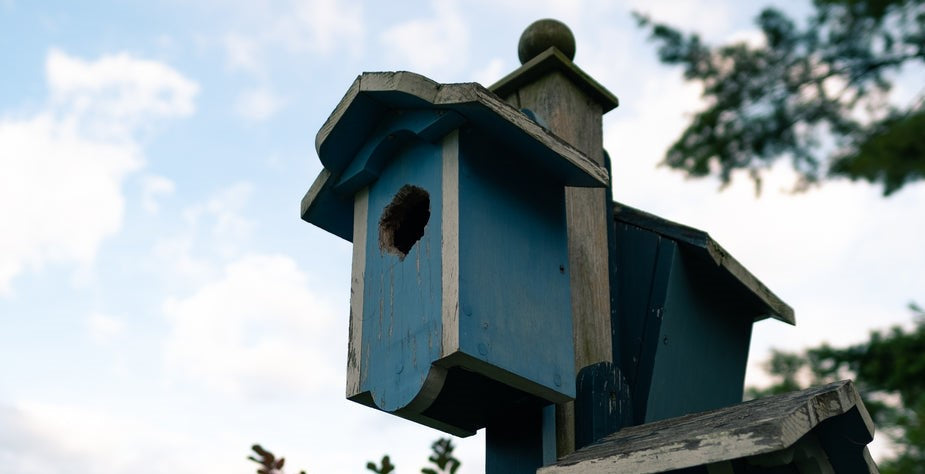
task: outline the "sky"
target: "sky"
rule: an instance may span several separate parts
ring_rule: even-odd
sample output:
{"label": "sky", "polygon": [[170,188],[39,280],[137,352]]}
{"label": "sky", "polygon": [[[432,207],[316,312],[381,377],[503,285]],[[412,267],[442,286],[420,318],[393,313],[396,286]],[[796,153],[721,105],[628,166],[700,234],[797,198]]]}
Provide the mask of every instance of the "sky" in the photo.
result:
{"label": "sky", "polygon": [[[862,341],[871,329],[911,323],[908,301],[925,302],[925,183],[914,184],[886,199],[870,184],[834,181],[796,196],[786,191],[795,179],[785,163],[770,171],[760,198],[743,175],[721,193],[716,180],[689,180],[657,163],[700,103],[698,88],[655,60],[654,49],[629,15],[635,9],[703,35],[707,41],[757,40],[752,19],[767,2],[719,0],[609,1],[500,0],[389,2],[320,0],[84,2],[0,0],[0,403],[0,472],[12,474],[67,472],[75,474],[253,472],[257,466],[245,459],[255,442],[286,457],[290,472],[362,473],[366,462],[389,452],[400,473],[418,471],[440,433],[344,399],[351,245],[299,219],[299,201],[321,168],[314,147],[315,134],[359,72],[409,69],[440,82],[494,82],[519,66],[515,49],[522,30],[534,20],[551,16],[569,24],[577,39],[576,63],[620,98],[621,106],[604,117],[604,143],[614,163],[613,193],[618,201],[706,231],[796,311],[796,328],[769,319],[754,326],[747,383],[767,383],[760,366],[772,347],[794,350],[824,342],[840,345]],[[483,473],[484,439],[482,434],[456,441],[465,473]],[[900,103],[920,92],[921,70],[902,75],[892,94]],[[780,4],[798,16],[806,12],[801,2]]]}

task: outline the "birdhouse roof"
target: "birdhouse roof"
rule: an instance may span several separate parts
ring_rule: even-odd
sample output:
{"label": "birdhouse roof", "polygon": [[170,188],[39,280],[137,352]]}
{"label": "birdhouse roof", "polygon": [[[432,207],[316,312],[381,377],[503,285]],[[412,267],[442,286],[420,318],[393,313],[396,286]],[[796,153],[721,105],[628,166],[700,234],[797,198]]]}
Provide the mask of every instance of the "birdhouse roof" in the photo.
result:
{"label": "birdhouse roof", "polygon": [[[721,409],[678,417],[626,428],[561,459],[556,464],[539,469],[538,474],[587,474],[621,472],[648,473],[667,472],[747,457],[749,463],[774,466],[780,463],[787,464],[796,455],[792,450],[805,440],[809,441],[804,448],[824,450],[820,457],[826,457],[836,472],[878,472],[865,445],[873,439],[874,425],[852,381],[840,381],[823,386],[754,400]],[[804,436],[811,432],[816,435],[819,444],[814,444]]]}
{"label": "birdhouse roof", "polygon": [[532,120],[526,115],[477,83],[441,84],[420,75],[408,72],[363,73],[357,78],[317,134],[316,149],[324,168],[302,200],[301,213],[303,219],[347,240],[352,240],[353,192],[375,179],[376,169],[365,163],[356,164],[374,141],[374,146],[396,136],[413,136],[431,142],[438,140],[453,129],[463,126],[470,127],[515,153],[511,158],[524,160],[524,165],[561,181],[564,186],[601,187],[609,185],[609,177],[605,168],[595,163],[582,153]]}
{"label": "birdhouse roof", "polygon": [[770,317],[791,324],[795,324],[794,311],[751,273],[706,232],[661,218],[655,215],[615,202],[614,207],[614,220],[652,232],[678,243],[683,256],[690,258],[697,264],[696,268],[703,273],[697,276],[711,282],[711,286],[722,289],[724,298],[736,298],[744,302],[751,311],[756,321]]}

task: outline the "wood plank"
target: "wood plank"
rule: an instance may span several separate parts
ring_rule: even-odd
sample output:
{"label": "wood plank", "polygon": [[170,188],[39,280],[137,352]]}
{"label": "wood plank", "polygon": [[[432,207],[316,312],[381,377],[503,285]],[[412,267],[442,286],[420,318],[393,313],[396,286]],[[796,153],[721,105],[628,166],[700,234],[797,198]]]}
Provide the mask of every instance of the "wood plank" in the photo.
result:
{"label": "wood plank", "polygon": [[346,390],[347,399],[353,397],[361,393],[361,383],[360,362],[363,356],[362,345],[363,338],[364,288],[366,257],[367,222],[368,216],[369,188],[367,187],[358,192],[355,198],[354,212],[353,216],[354,220],[353,252],[352,261],[350,307],[348,334],[348,351],[346,377],[347,381]]}
{"label": "wood plank", "polygon": [[[592,445],[562,459],[557,464],[539,469],[537,474],[600,474],[618,472],[655,473],[706,465],[746,457],[764,455],[785,450],[793,446],[808,433],[814,432],[834,420],[850,419],[863,428],[864,437],[838,441],[861,449],[873,439],[874,426],[852,381],[841,381],[819,387],[745,402],[734,406],[626,428]],[[861,459],[854,466],[860,466],[861,472],[876,472],[875,466],[870,466]]]}
{"label": "wood plank", "polygon": [[[380,103],[383,108],[430,107],[454,110],[465,116],[473,104],[490,112],[490,118],[497,123],[484,124],[474,120],[476,126],[485,125],[487,130],[502,125],[507,125],[507,131],[516,131],[528,137],[542,146],[536,150],[547,149],[590,178],[589,186],[599,186],[609,184],[607,172],[601,165],[602,161],[591,159],[564,140],[535,123],[517,109],[506,103],[493,93],[476,83],[448,84],[439,84],[423,76],[408,72],[377,72],[363,74],[353,84],[316,136],[316,148],[325,166],[339,160],[327,158],[327,142],[333,141],[339,144],[348,141],[339,136],[338,130],[343,127],[356,143],[356,122],[350,114],[351,108],[367,96]],[[368,115],[357,119],[369,123],[370,128],[376,125],[376,120]],[[330,150],[352,156],[355,150]],[[339,173],[340,169],[331,169],[335,173]]]}
{"label": "wood plank", "polygon": [[441,351],[441,357],[446,357],[458,351],[460,347],[459,334],[459,134],[457,130],[444,137],[442,160],[442,241],[441,246],[442,270],[442,323],[443,331]]}

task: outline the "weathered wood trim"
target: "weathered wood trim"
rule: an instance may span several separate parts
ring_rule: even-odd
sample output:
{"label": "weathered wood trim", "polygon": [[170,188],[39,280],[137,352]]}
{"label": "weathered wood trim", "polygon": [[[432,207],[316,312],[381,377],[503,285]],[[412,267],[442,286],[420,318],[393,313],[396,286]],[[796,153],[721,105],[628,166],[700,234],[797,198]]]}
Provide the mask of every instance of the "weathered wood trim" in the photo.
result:
{"label": "weathered wood trim", "polygon": [[336,125],[341,119],[360,91],[360,87],[361,75],[357,77],[350,86],[344,96],[323,124],[316,136],[315,145],[316,152],[320,154],[322,144],[327,138]]}
{"label": "weathered wood trim", "polygon": [[538,125],[517,109],[503,101],[497,96],[477,83],[439,84],[423,76],[408,72],[377,72],[363,74],[352,84],[347,93],[326,121],[316,136],[316,149],[321,156],[325,144],[337,129],[338,124],[356,100],[363,94],[368,94],[383,105],[391,103],[394,108],[407,108],[411,106],[422,108],[446,108],[457,112],[464,116],[471,113],[471,105],[478,105],[492,112],[496,117],[518,129],[582,172],[590,179],[585,186],[605,186],[610,183],[606,170],[559,137]]}
{"label": "weathered wood trim", "polygon": [[437,143],[449,132],[458,128],[466,120],[454,111],[432,110],[405,111],[382,121],[373,136],[367,137],[365,142],[342,173],[333,189],[338,195],[351,196],[361,187],[368,185],[378,178],[382,170],[400,149],[416,139]]}
{"label": "weathered wood trim", "polygon": [[442,342],[441,355],[445,357],[459,350],[459,135],[458,131],[453,131],[445,137],[443,142],[442,185],[442,289]]}
{"label": "weathered wood trim", "polygon": [[785,303],[712,238],[708,234],[706,250],[717,266],[726,270],[765,304],[770,309],[769,313],[755,320],[765,319],[771,317],[792,325],[796,323],[793,309]]}
{"label": "weathered wood trim", "polygon": [[607,220],[600,217],[606,216],[604,208],[605,189],[588,189],[567,187],[565,191],[566,203],[572,315],[575,346],[575,366],[576,374],[586,366],[612,360],[612,339],[611,335],[608,246],[607,241]]}
{"label": "weathered wood trim", "polygon": [[755,318],[756,321],[770,317],[791,324],[795,324],[794,310],[777,296],[733,257],[706,232],[667,220],[646,212],[614,202],[614,219],[657,233],[695,250],[713,262],[717,268],[728,273],[757,298],[766,309],[766,313]]}
{"label": "weathered wood trim", "polygon": [[350,311],[347,368],[347,383],[346,394],[348,398],[352,397],[360,393],[361,380],[360,365],[362,358],[362,345],[366,251],[369,188],[365,187],[356,194],[354,202],[353,247],[351,279]]}
{"label": "weathered wood trim", "polygon": [[477,84],[464,84],[460,86],[476,86],[474,90],[477,101],[481,103],[511,123],[516,125],[542,144],[547,147],[595,180],[602,187],[609,186],[610,182],[609,174],[605,168],[556,134],[551,133],[535,122],[531,120],[519,110],[503,101],[496,95]]}
{"label": "weathered wood trim", "polygon": [[[538,474],[600,474],[617,472],[654,473],[718,463],[734,459],[768,454],[788,449],[826,420],[838,417],[856,417],[859,425],[863,427],[866,439],[853,439],[854,443],[869,443],[873,438],[873,425],[856,389],[851,381],[841,381],[823,386],[786,394],[754,400],[729,407],[626,428],[564,458],[555,465],[539,469]],[[869,472],[877,472],[874,465]]]}
{"label": "weathered wood trim", "polygon": [[326,169],[322,168],[322,170],[313,182],[311,186],[301,200],[300,213],[302,219],[307,219],[308,214],[312,206],[317,200],[323,189],[331,178],[331,173]]}

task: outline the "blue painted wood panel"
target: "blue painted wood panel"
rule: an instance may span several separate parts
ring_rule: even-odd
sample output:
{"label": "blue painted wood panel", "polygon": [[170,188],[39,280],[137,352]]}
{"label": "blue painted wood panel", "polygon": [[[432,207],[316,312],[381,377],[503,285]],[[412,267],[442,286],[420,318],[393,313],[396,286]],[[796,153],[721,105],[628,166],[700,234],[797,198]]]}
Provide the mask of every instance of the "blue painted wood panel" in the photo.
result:
{"label": "blue painted wood panel", "polygon": [[682,251],[678,258],[673,259],[665,308],[656,343],[656,352],[645,420],[647,422],[733,405],[742,401],[744,382],[752,325],[752,321],[742,316],[736,299],[724,296],[731,288],[713,284],[691,258],[687,258]]}
{"label": "blue painted wood panel", "polygon": [[[643,350],[645,325],[649,317],[649,306],[659,242],[659,238],[656,234],[618,222],[616,226],[617,268],[617,277],[612,285],[613,298],[617,304],[616,318],[612,324],[618,327],[613,342],[614,358],[622,363],[621,369],[632,391],[634,404],[639,397],[644,404],[646,396],[639,393],[643,385],[637,382]],[[645,410],[640,407],[636,412],[642,414]]]}
{"label": "blue painted wood panel", "polygon": [[461,350],[504,371],[566,397],[574,397],[574,356],[568,271],[568,256],[563,187],[512,163],[523,163],[523,158],[471,134],[461,133],[459,188],[459,299],[460,303],[459,336]]}
{"label": "blue painted wood panel", "polygon": [[[401,149],[370,186],[368,214],[362,338],[361,390],[369,390],[377,407],[387,412],[404,408],[421,390],[431,365],[441,355],[441,208],[442,150],[440,146],[413,140],[406,148]],[[380,248],[379,235],[380,218],[399,190],[406,185],[418,186],[428,192],[430,205],[430,215],[423,234],[403,259]]]}
{"label": "blue painted wood panel", "polygon": [[725,278],[723,274],[689,253],[679,244],[654,232],[620,222],[616,222],[618,276],[614,290],[618,304],[619,337],[614,340],[614,350],[620,352],[620,359],[630,387],[634,423],[638,424],[731,405],[741,401],[753,318],[746,317],[740,291]]}

